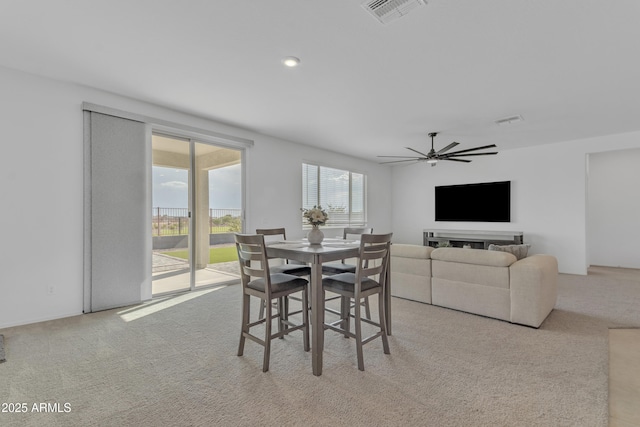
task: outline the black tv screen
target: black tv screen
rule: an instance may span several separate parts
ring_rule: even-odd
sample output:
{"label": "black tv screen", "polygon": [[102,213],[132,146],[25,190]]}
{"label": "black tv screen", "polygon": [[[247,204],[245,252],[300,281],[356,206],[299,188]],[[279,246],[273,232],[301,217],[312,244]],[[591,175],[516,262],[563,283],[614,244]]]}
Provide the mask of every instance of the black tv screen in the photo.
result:
{"label": "black tv screen", "polygon": [[435,221],[497,222],[510,222],[510,205],[511,198],[510,181],[503,181],[499,182],[493,182],[446,186],[435,186]]}

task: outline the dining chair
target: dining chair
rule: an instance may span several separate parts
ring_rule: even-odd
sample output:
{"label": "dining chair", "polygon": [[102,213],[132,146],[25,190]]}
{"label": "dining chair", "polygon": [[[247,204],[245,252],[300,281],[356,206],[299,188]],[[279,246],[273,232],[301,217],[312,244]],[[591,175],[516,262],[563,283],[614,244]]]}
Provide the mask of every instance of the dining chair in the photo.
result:
{"label": "dining chair", "polygon": [[[388,234],[365,234],[361,235],[360,252],[355,273],[342,273],[322,278],[323,293],[330,292],[340,295],[341,299],[341,319],[335,322],[325,324],[325,328],[336,331],[347,337],[355,338],[356,342],[358,369],[364,372],[363,345],[381,336],[384,354],[390,354],[386,330],[386,316],[384,305],[387,284],[386,280],[389,261],[392,233]],[[378,322],[368,319],[362,319],[360,300],[376,294],[378,295],[378,305],[379,311]],[[362,322],[370,324],[379,328],[378,332],[366,338],[362,337]],[[351,299],[356,300],[354,318],[354,332],[351,332],[350,322],[351,314],[350,303]]]}
{"label": "dining chair", "polygon": [[[356,265],[348,263],[344,259],[340,261],[328,263],[322,265],[322,275],[334,275],[348,272],[351,273],[355,273],[356,269]],[[359,239],[362,234],[373,234],[373,228],[350,228],[348,227],[343,229],[343,239],[354,238]],[[362,303],[365,308],[365,315],[367,319],[371,319],[370,307],[368,297]],[[329,308],[326,310],[335,314],[335,310]],[[341,297],[331,297],[327,301],[336,299]]]}
{"label": "dining chair", "polygon": [[[270,265],[270,269],[272,273],[284,273],[302,277],[309,277],[311,273],[311,269],[307,264],[292,263],[287,259],[281,260],[282,264],[276,265]],[[271,240],[272,241],[282,241],[286,240],[286,233],[285,228],[272,228],[268,229],[256,229],[256,234],[260,234],[265,236],[265,241]],[[265,302],[263,301],[260,308],[259,317],[261,319],[264,315],[264,306]],[[292,300],[300,300],[296,297],[291,297]],[[275,258],[271,258],[272,262]]]}
{"label": "dining chair", "polygon": [[[271,273],[283,273],[292,274],[298,276],[309,276],[311,272],[310,267],[306,264],[292,263],[287,259],[282,259],[283,264],[277,265],[271,265]],[[256,229],[256,234],[260,234],[265,236],[265,241],[282,241],[286,240],[286,233],[285,228],[273,228],[269,229]]]}
{"label": "dining chair", "polygon": [[[285,300],[292,294],[302,292],[302,301],[307,301],[308,280],[286,273],[271,273],[266,253],[264,236],[259,234],[254,235],[235,234],[235,241],[240,266],[242,289],[242,325],[238,353],[238,357],[243,355],[246,337],[264,347],[263,372],[269,371],[269,364],[271,343],[273,339],[282,337],[294,331],[301,329],[303,333],[304,351],[310,351],[309,338],[309,314],[307,305],[302,303],[302,324],[295,324],[289,321],[289,314]],[[260,298],[261,304],[266,309],[266,315],[252,323],[250,319],[250,296]],[[250,328],[265,323],[265,331],[264,340],[250,333]],[[278,332],[272,333],[272,318],[278,318]],[[273,300],[277,301],[277,312],[273,313]]]}

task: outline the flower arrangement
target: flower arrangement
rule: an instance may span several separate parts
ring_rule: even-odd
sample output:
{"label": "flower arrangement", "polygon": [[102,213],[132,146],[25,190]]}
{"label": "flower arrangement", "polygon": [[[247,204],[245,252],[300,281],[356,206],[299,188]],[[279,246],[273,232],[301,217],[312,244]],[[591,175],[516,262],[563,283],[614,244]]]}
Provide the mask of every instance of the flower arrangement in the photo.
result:
{"label": "flower arrangement", "polygon": [[312,209],[307,209],[301,208],[302,213],[303,211],[303,216],[308,223],[314,227],[317,227],[321,225],[325,225],[329,218],[325,210],[320,206],[314,205]]}

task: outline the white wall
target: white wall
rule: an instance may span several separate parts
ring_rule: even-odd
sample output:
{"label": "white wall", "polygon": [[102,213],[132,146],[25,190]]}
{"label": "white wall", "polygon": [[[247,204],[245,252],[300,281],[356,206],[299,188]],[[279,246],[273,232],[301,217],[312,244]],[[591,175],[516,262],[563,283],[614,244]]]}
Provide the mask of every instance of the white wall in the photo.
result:
{"label": "white wall", "polygon": [[594,265],[632,268],[640,268],[640,251],[637,247],[640,243],[640,157],[640,149],[628,149],[589,155],[588,180],[588,198],[587,219],[588,253],[589,264]]}
{"label": "white wall", "polygon": [[[395,242],[421,244],[423,229],[435,228],[450,229],[512,230],[524,232],[526,242],[532,244],[531,253],[550,253],[558,258],[560,272],[585,275],[588,264],[587,256],[586,191],[586,158],[589,153],[636,147],[640,147],[640,132],[634,132],[513,150],[501,150],[496,157],[479,157],[469,164],[459,164],[452,162],[444,162],[433,168],[422,164],[394,167],[392,174],[392,197],[394,208],[392,222]],[[495,181],[512,180],[512,223],[459,223],[434,221],[434,186],[441,185]],[[621,250],[633,251],[633,242],[619,242],[622,246]],[[635,222],[626,227],[637,227]]]}
{"label": "white wall", "polygon": [[[382,232],[391,229],[390,184],[391,173],[389,168],[365,161],[263,136],[252,132],[184,114],[141,102],[88,88],[41,78],[0,67],[0,117],[2,133],[2,152],[0,156],[0,223],[3,227],[0,248],[0,328],[81,314],[83,302],[83,126],[81,106],[84,101],[200,128],[255,140],[255,146],[247,151],[246,159],[247,167],[247,232],[259,226],[284,226],[292,237],[303,236],[300,220],[301,180],[301,160],[311,160],[367,173],[369,181],[369,218],[371,226]],[[54,285],[54,294],[47,294],[48,285]]]}
{"label": "white wall", "polygon": [[[253,214],[247,218],[246,229],[253,232],[256,228],[287,227],[287,238],[301,238],[307,233],[302,230],[300,216],[302,186],[301,177],[303,161],[359,172],[367,174],[368,200],[368,222],[375,232],[391,232],[391,206],[388,202],[391,190],[391,170],[387,167],[333,152],[318,150],[305,145],[282,141],[267,137],[262,137],[248,153],[247,164],[247,181],[255,183],[247,191],[247,210]],[[342,236],[342,229],[333,230],[323,227],[324,234],[329,237]]]}

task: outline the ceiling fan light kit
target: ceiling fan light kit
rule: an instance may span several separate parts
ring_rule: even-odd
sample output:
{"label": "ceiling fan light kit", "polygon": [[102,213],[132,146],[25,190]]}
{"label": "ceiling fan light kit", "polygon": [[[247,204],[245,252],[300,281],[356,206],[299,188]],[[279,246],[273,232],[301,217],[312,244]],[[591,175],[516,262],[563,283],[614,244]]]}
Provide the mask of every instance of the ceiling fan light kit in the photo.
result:
{"label": "ceiling fan light kit", "polygon": [[420,156],[377,156],[380,158],[398,158],[401,160],[394,160],[380,163],[385,164],[409,162],[425,162],[433,167],[437,165],[440,160],[470,163],[471,160],[459,158],[464,157],[487,155],[497,155],[498,151],[490,152],[473,152],[491,148],[496,148],[495,144],[488,145],[450,152],[448,151],[460,144],[457,142],[453,142],[438,151],[434,150],[434,138],[439,133],[434,132],[427,134],[431,139],[431,149],[427,154],[409,147],[404,147]]}

